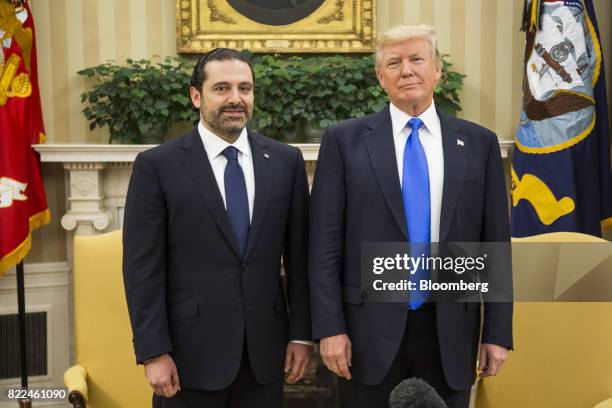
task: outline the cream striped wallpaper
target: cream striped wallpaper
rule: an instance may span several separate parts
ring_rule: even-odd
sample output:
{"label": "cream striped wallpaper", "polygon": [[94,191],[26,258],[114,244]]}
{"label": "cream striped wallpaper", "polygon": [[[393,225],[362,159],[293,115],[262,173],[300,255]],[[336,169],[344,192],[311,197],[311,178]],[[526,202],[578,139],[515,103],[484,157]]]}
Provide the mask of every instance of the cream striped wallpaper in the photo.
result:
{"label": "cream striped wallpaper", "polygon": [[[45,123],[49,143],[107,143],[107,132],[98,130],[90,132],[81,112],[80,95],[86,87],[85,81],[76,74],[78,70],[112,59],[121,61],[128,57],[134,58],[176,55],[175,30],[175,0],[30,0],[36,24],[40,83]],[[438,31],[440,52],[449,53],[455,69],[466,74],[465,86],[461,96],[463,109],[461,116],[494,130],[502,138],[513,138],[520,111],[521,85],[521,63],[525,37],[519,30],[523,0],[378,0],[377,23],[379,32],[395,24],[424,22],[434,25]],[[65,237],[58,222],[65,208],[62,202],[64,186],[61,169],[48,169],[45,165],[45,183],[54,219],[53,224],[36,232],[30,261],[64,259],[62,252]],[[612,95],[612,63],[610,51],[611,46],[612,0],[594,0],[601,32],[604,52],[607,62],[608,96]]]}
{"label": "cream striped wallpaper", "polygon": [[[85,81],[75,73],[80,69],[113,59],[121,61],[128,57],[134,58],[176,55],[175,32],[175,0],[31,0],[37,31],[40,80],[45,122],[49,143],[105,143],[107,138],[106,131],[90,132],[82,115],[79,95],[85,88]],[[524,36],[519,30],[523,0],[378,0],[378,31],[396,24],[424,22],[433,24],[438,31],[440,50],[449,54],[456,70],[467,74],[462,95],[463,117],[495,130],[502,137],[512,139],[520,111],[521,83],[521,64]],[[610,22],[612,18],[611,0],[596,0],[605,49],[610,54]],[[609,64],[607,69],[609,82],[612,81]]]}

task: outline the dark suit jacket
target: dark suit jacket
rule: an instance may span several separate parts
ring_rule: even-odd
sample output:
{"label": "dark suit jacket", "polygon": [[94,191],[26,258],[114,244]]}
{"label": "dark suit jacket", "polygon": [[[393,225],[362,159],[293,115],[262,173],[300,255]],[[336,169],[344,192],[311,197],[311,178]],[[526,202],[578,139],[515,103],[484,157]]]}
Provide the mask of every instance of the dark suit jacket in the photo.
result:
{"label": "dark suit jacket", "polygon": [[[309,271],[314,339],[347,333],[352,341],[352,373],[355,380],[372,385],[380,383],[391,365],[403,336],[408,312],[406,304],[392,303],[363,303],[360,290],[361,242],[406,242],[408,235],[394,147],[390,114],[388,107],[381,112],[343,122],[328,129],[321,144],[311,199]],[[440,229],[440,242],[509,241],[508,211],[503,169],[497,139],[492,132],[475,124],[438,112],[441,124],[444,160],[444,177]],[[474,382],[477,348],[480,331],[480,303],[437,303],[437,325],[441,358],[447,382],[453,389],[465,389]],[[512,304],[490,303],[485,307],[482,341],[512,347]],[[465,143],[463,147],[457,143],[458,137]]]}
{"label": "dark suit jacket", "polygon": [[[308,188],[303,159],[300,150],[249,131],[248,135],[252,152],[255,177],[255,201],[245,258],[240,256],[215,178],[198,132],[195,128],[191,133],[140,154],[135,161],[126,201],[124,231],[124,282],[133,332],[136,357],[138,362],[163,353],[170,353],[176,363],[182,388],[220,390],[230,384],[238,373],[245,339],[255,377],[262,384],[282,378],[287,340],[311,338],[309,300],[306,263]],[[287,299],[284,294],[281,278],[281,257],[283,257],[287,278]]]}

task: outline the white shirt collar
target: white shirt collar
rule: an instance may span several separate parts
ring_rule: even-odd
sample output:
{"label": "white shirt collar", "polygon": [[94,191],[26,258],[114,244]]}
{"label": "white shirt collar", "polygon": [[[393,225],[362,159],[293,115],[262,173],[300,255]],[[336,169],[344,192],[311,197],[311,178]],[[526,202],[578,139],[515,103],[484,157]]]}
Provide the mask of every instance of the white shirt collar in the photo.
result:
{"label": "white shirt collar", "polygon": [[[406,126],[409,120],[413,118],[413,117],[402,111],[392,103],[390,103],[390,113],[394,138],[400,134]],[[431,104],[421,115],[417,117],[423,121],[425,127],[431,132],[436,128],[436,124],[438,121],[437,112],[433,100]]]}
{"label": "white shirt collar", "polygon": [[224,149],[231,145],[238,149],[240,153],[248,157],[251,153],[246,126],[242,131],[237,140],[232,144],[229,143],[213,133],[203,125],[201,121],[200,121],[197,128],[201,138],[209,159],[214,159],[222,153]]}

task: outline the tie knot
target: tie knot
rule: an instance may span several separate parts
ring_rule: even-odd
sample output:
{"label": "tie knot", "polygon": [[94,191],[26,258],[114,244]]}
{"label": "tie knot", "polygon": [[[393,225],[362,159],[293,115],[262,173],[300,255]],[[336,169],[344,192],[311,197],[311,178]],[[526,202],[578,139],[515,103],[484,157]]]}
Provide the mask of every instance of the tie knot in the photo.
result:
{"label": "tie knot", "polygon": [[412,130],[413,131],[418,130],[423,126],[423,122],[421,119],[417,118],[413,118],[409,120],[407,126],[411,128]]}
{"label": "tie knot", "polygon": [[233,146],[229,146],[225,148],[222,153],[228,160],[237,160],[238,156],[238,149]]}

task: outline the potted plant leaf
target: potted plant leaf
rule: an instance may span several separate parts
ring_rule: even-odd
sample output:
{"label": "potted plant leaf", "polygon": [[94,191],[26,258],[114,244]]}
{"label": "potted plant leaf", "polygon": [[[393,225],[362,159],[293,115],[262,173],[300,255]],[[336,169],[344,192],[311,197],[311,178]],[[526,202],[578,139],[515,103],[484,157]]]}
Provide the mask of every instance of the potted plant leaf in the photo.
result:
{"label": "potted plant leaf", "polygon": [[[256,78],[254,116],[250,126],[271,137],[290,142],[318,142],[325,128],[339,121],[379,111],[389,100],[376,79],[373,56],[353,56],[339,55],[306,57],[287,57],[276,55],[259,55],[251,58]],[[82,93],[82,102],[89,104],[82,112],[90,122],[90,128],[109,126],[110,142],[131,143],[159,143],[170,126],[177,122],[194,120],[196,116],[186,91],[189,87],[191,66],[181,59],[166,58],[164,63],[153,65],[147,60],[134,61],[129,59],[124,66],[108,63],[83,70],[78,73],[95,81],[92,90]],[[452,71],[447,55],[442,55],[442,77],[435,90],[434,97],[437,106],[445,112],[454,115],[461,110],[459,96],[465,75]],[[246,51],[247,56],[253,56]]]}
{"label": "potted plant leaf", "polygon": [[81,94],[81,102],[87,105],[83,112],[90,125],[90,129],[107,126],[110,134],[109,143],[132,143],[155,144],[163,142],[166,133],[173,124],[191,120],[196,117],[188,93],[190,77],[186,70],[191,68],[181,59],[168,57],[154,65],[150,60],[143,59],[136,61],[127,58],[126,64],[120,65],[110,62],[79,71],[78,74],[94,81],[91,89]]}
{"label": "potted plant leaf", "polygon": [[[256,76],[255,98],[256,102],[252,126],[267,135],[292,142],[318,142],[325,128],[342,120],[361,116],[378,111],[388,103],[388,97],[380,87],[376,76],[373,56],[353,56],[339,55],[307,57],[284,57],[277,55],[266,55],[253,57],[253,64]],[[435,103],[442,111],[454,115],[461,110],[459,96],[465,75],[452,71],[447,55],[442,55],[442,76],[434,92]]]}

